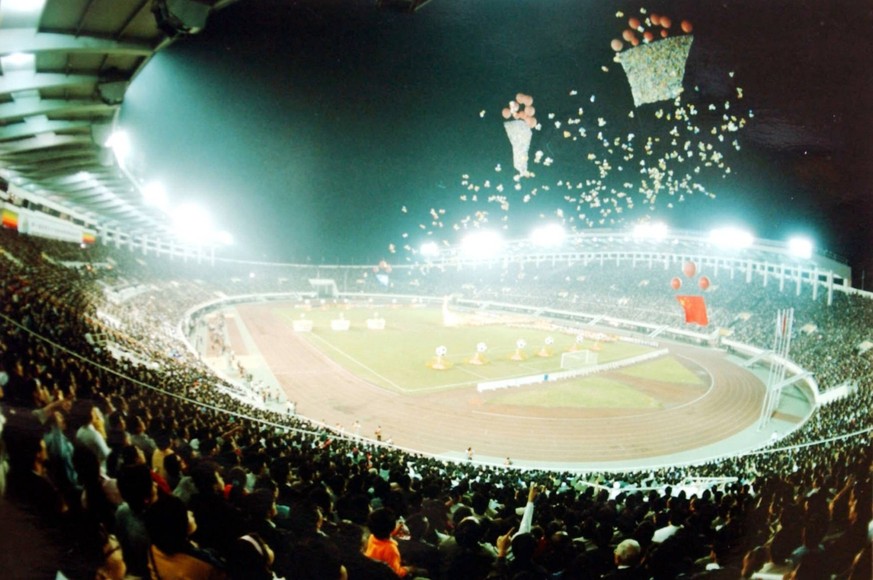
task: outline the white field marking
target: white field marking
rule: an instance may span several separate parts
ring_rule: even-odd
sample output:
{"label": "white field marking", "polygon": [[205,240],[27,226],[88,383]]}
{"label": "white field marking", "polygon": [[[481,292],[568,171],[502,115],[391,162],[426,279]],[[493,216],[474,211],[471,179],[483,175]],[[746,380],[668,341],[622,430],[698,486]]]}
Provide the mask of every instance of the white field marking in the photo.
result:
{"label": "white field marking", "polygon": [[404,393],[410,392],[411,391],[403,387],[386,377],[375,371],[357,359],[316,334],[312,333],[307,333],[324,344],[363,369],[382,380],[396,389]]}
{"label": "white field marking", "polygon": [[[553,422],[577,421],[584,420],[607,421],[615,419],[617,417],[599,417],[569,418],[555,417],[551,418],[545,417],[537,417],[522,415],[514,415],[484,411],[472,410],[472,414],[508,418],[529,419],[536,420],[540,419]],[[708,396],[715,387],[715,382],[708,368],[697,361],[689,357],[671,352],[667,355],[685,359],[691,362],[698,367],[704,370],[709,377],[709,385],[704,393],[698,397],[678,406],[662,409],[661,412],[668,411],[678,410],[696,403]],[[632,418],[649,416],[652,413],[647,413],[636,415],[623,415],[619,418]]]}

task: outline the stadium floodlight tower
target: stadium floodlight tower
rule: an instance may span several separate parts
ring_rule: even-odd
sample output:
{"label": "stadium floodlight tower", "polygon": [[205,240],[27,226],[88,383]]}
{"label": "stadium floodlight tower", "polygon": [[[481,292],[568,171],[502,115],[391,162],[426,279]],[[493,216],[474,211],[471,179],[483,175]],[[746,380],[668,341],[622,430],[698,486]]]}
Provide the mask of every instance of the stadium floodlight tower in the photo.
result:
{"label": "stadium floodlight tower", "polygon": [[535,228],[530,235],[530,240],[533,245],[539,248],[550,249],[554,249],[560,247],[564,242],[566,238],[566,232],[561,225],[555,223],[551,223]]}
{"label": "stadium floodlight tower", "polygon": [[795,236],[790,238],[787,243],[790,255],[805,259],[811,258],[813,251],[813,244],[810,239],[802,236]]}
{"label": "stadium floodlight tower", "polygon": [[714,229],[709,233],[709,239],[711,243],[720,248],[730,250],[732,249],[737,250],[751,247],[754,242],[754,235],[749,231],[733,226],[727,226]]}
{"label": "stadium floodlight tower", "polygon": [[662,222],[647,222],[638,224],[633,229],[633,237],[637,239],[659,241],[665,240],[669,232],[668,226]]}
{"label": "stadium floodlight tower", "polygon": [[439,257],[440,253],[440,249],[438,244],[434,241],[430,241],[421,244],[419,251],[420,255],[424,258],[430,260],[430,259]]}
{"label": "stadium floodlight tower", "polygon": [[504,246],[505,242],[502,235],[498,232],[493,230],[477,230],[468,234],[461,240],[460,251],[462,257],[472,261],[486,261],[494,258],[500,254]]}

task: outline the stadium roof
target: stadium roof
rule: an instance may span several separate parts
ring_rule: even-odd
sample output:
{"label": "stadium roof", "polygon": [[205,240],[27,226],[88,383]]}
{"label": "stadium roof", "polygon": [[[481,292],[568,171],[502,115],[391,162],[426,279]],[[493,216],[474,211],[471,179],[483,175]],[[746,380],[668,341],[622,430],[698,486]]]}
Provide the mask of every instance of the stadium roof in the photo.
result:
{"label": "stadium roof", "polygon": [[133,236],[166,231],[166,220],[155,208],[147,206],[129,173],[119,166],[106,144],[130,81],[159,49],[180,35],[195,33],[204,26],[209,13],[230,4],[236,0],[33,0],[7,0],[0,5],[0,176],[27,192],[29,197],[58,211],[65,211],[97,225],[115,228]]}

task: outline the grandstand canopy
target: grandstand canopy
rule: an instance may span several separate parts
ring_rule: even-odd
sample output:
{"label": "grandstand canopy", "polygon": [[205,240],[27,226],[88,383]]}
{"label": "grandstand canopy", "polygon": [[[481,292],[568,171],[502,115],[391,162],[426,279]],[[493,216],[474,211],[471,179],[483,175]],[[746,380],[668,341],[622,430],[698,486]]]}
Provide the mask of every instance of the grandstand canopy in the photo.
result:
{"label": "grandstand canopy", "polygon": [[[209,206],[216,223],[232,232],[239,255],[286,261],[403,262],[426,242],[455,243],[455,229],[471,227],[481,215],[512,238],[524,238],[544,220],[563,220],[569,228],[625,227],[644,217],[658,217],[681,230],[707,230],[725,221],[748,225],[759,237],[784,240],[795,234],[812,236],[816,247],[845,256],[857,271],[873,269],[870,191],[873,180],[873,56],[858,43],[873,26],[873,16],[857,0],[814,0],[796,8],[747,0],[713,6],[686,2],[585,4],[574,1],[488,0],[473,3],[419,2],[412,12],[376,0],[43,0],[0,3],[0,175],[29,196],[133,236],[169,233],[165,213],[144,201],[141,190],[152,178],[161,179],[171,201],[192,196]],[[714,199],[691,186],[644,201],[653,179],[640,175],[647,135],[661,138],[659,147],[668,147],[671,102],[634,106],[627,80],[609,45],[627,26],[627,16],[667,13],[694,24],[694,37],[683,81],[685,103],[696,104],[696,122],[706,132],[726,114],[746,119],[743,130],[723,137],[724,161],[730,171],[667,165],[708,191]],[[511,150],[504,134],[499,110],[519,91],[533,95],[542,127],[532,135],[531,154],[542,152],[541,160],[530,164],[536,176],[513,183]],[[115,123],[131,135],[135,155],[121,168],[105,144]],[[588,193],[604,179],[600,205],[577,208],[576,184]],[[633,161],[611,152],[609,179],[600,176],[608,147],[620,152],[635,133]],[[588,141],[565,138],[569,120],[580,110]],[[625,189],[636,202],[632,209],[614,192]],[[625,212],[616,213],[605,198],[617,199]]]}

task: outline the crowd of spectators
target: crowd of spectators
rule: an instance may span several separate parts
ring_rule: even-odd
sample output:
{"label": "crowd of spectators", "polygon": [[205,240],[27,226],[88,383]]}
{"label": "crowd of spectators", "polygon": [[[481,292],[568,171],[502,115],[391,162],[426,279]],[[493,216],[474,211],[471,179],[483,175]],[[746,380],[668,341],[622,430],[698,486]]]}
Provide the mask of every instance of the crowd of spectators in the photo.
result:
{"label": "crowd of spectators", "polygon": [[[871,569],[870,376],[854,375],[864,363],[834,361],[835,380],[857,379],[857,394],[822,408],[789,442],[797,445],[691,466],[630,473],[572,473],[446,461],[327,431],[303,418],[242,404],[182,343],[177,321],[193,306],[221,295],[206,276],[184,277],[165,264],[111,253],[99,256],[114,267],[65,267],[59,261],[89,262],[67,244],[23,237],[0,229],[0,422],[5,460],[0,464],[0,551],[4,576],[90,578],[430,578],[434,579],[611,578],[869,578]],[[871,302],[860,297],[826,308],[818,301],[806,302],[789,297],[823,332],[815,344],[824,349],[809,359],[818,364],[847,316],[870,320]],[[554,290],[570,273],[559,272],[529,286],[516,283],[517,299],[531,300],[551,283],[539,299],[565,305],[580,304],[579,289],[568,283],[565,296]],[[106,299],[107,288],[133,284],[152,287],[118,304]],[[471,296],[506,295],[499,275],[496,284],[468,280]],[[694,489],[677,488],[692,477],[709,478]],[[596,284],[595,272],[569,277]],[[852,326],[843,336],[854,341],[863,335]],[[637,286],[642,297],[661,279]],[[728,304],[727,280],[719,289]],[[428,281],[428,288],[456,282]],[[637,300],[630,290],[625,307]]]}

